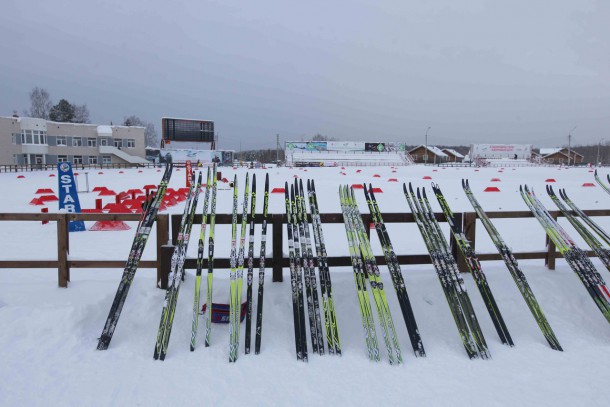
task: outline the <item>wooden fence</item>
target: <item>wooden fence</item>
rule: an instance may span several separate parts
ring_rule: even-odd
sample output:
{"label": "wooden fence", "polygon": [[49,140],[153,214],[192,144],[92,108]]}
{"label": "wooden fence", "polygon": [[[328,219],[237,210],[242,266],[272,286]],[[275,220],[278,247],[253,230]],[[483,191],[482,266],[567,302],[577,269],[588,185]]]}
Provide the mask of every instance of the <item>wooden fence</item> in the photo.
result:
{"label": "wooden fence", "polygon": [[[70,260],[69,255],[70,250],[68,225],[71,220],[96,221],[138,221],[140,214],[26,213],[0,213],[0,221],[51,221],[57,223],[57,260],[0,260],[0,268],[56,268],[58,272],[58,285],[63,288],[69,285],[71,268],[121,268],[125,266],[126,259],[104,259]],[[181,214],[158,214],[156,221],[156,259],[140,261],[140,268],[155,268],[157,272],[157,281],[161,281],[160,288],[166,288],[170,262],[180,222]],[[268,214],[268,224],[272,225],[271,240],[271,255],[266,260],[266,267],[272,269],[274,282],[283,282],[283,269],[289,266],[289,260],[283,253],[284,226],[287,219],[285,214]],[[516,259],[543,259],[549,269],[555,269],[555,259],[561,256],[547,236],[544,251],[514,252]],[[476,222],[477,216],[474,212],[455,213],[457,222],[463,225],[465,234],[475,249],[477,232]],[[398,255],[398,260],[401,265],[418,264],[431,264],[428,253]],[[505,219],[534,218],[530,211],[506,211],[504,212],[486,212],[491,219]],[[387,213],[382,215],[385,223],[415,223],[412,213]],[[328,256],[329,267],[351,266],[351,259],[347,256]],[[343,216],[339,213],[321,214],[322,224],[343,224]],[[461,271],[467,271],[464,259],[458,252],[454,239],[450,239],[452,251],[458,262]],[[214,267],[218,269],[226,269],[230,267],[229,258],[214,258]],[[477,253],[481,261],[502,259],[496,251],[492,253]],[[216,224],[231,224],[231,214],[216,214]],[[590,216],[610,216],[610,210],[588,210],[584,212]],[[185,268],[196,268],[196,258],[186,258]],[[370,214],[361,214],[365,225],[371,222]],[[376,258],[379,265],[385,265],[385,258],[379,254]],[[441,222],[445,221],[443,213],[436,213],[434,217]],[[528,227],[540,228],[538,222],[533,219]],[[563,215],[558,211],[549,211],[555,219]],[[194,223],[201,223],[202,217],[199,213],[195,218]],[[419,233],[415,231],[413,239],[421,239]],[[258,268],[259,260],[257,255],[253,264]],[[262,218],[258,216],[255,223],[262,224]],[[207,269],[207,255],[203,266]],[[593,251],[587,251],[588,256],[594,255]]]}

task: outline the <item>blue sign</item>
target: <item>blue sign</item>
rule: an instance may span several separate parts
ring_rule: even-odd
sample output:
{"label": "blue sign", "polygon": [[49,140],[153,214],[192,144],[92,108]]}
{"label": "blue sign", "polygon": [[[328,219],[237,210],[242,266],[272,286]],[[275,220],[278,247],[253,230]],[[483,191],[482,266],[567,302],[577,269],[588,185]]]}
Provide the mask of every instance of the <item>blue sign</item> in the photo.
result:
{"label": "blue sign", "polygon": [[[58,176],[59,188],[59,209],[71,213],[80,213],[81,209],[79,201],[75,182],[71,164],[67,162],[62,162],[58,164],[59,178]],[[69,221],[69,232],[80,231],[86,231],[84,221]]]}

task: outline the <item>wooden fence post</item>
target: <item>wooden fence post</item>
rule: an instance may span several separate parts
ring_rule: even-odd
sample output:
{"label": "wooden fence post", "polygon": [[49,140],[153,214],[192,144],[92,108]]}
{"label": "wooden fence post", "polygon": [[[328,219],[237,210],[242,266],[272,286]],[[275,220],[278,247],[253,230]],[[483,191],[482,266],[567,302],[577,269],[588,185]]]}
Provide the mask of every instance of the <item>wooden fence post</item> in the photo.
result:
{"label": "wooden fence post", "polygon": [[69,244],[68,239],[69,233],[68,224],[68,214],[63,214],[57,222],[58,257],[58,287],[67,288],[69,279],[68,256]]}
{"label": "wooden fence post", "polygon": [[[553,241],[549,238],[548,234],[545,233],[545,239],[547,250],[545,258],[545,266],[550,270],[555,270],[555,255],[556,247]],[[553,220],[554,218],[556,222],[557,220],[557,216],[552,214]]]}
{"label": "wooden fence post", "polygon": [[168,280],[171,267],[171,259],[175,250],[175,246],[170,244],[166,244],[161,246],[161,256],[158,261],[160,265],[157,271],[157,287],[161,289],[167,289],[168,285]]}
{"label": "wooden fence post", "polygon": [[283,258],[283,222],[284,214],[273,214],[272,217],[273,232],[272,230],[273,240],[272,244],[273,272],[272,271],[273,276],[272,281],[275,282],[282,282],[283,280],[282,266]]}
{"label": "wooden fence post", "polygon": [[[164,280],[165,287],[162,288],[167,288],[169,264],[164,270],[163,266],[162,261],[164,254],[163,249],[164,245],[168,245],[169,235],[169,214],[157,214],[157,228],[156,232],[157,244],[157,286],[161,285]],[[170,257],[171,260],[171,254]]]}

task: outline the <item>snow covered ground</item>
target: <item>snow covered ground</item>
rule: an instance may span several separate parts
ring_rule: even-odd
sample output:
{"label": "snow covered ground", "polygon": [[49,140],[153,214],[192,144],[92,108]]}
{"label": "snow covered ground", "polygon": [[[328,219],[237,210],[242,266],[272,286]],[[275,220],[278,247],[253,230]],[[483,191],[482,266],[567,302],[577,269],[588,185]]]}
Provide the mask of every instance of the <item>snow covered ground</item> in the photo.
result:
{"label": "snow covered ground", "polygon": [[[491,361],[469,360],[465,353],[434,270],[431,265],[403,266],[402,270],[428,357],[415,359],[386,268],[381,269],[405,361],[403,366],[390,366],[383,350],[380,364],[367,360],[352,271],[347,268],[331,268],[343,357],[310,355],[308,364],[295,361],[290,282],[271,283],[271,270],[267,270],[262,350],[260,355],[243,355],[243,343],[237,363],[228,364],[228,326],[213,325],[212,346],[189,351],[194,271],[189,269],[182,288],[166,361],[153,361],[152,354],[165,292],[155,288],[155,270],[141,269],[137,273],[109,350],[97,352],[96,345],[123,269],[72,269],[69,289],[58,289],[56,269],[0,269],[0,347],[5,350],[0,370],[0,406],[76,405],[238,405],[390,405],[548,406],[598,405],[606,401],[607,380],[602,370],[610,361],[610,327],[564,260],[558,260],[556,271],[546,270],[541,259],[520,262],[530,284],[565,352],[550,350],[503,263],[486,261],[482,265],[516,346],[511,349],[501,344],[470,275],[464,277],[492,354]],[[545,180],[553,177],[582,209],[609,209],[610,197],[599,187],[582,187],[584,182],[595,182],[589,169],[527,168],[446,168],[412,166],[393,168],[351,168],[269,169],[271,187],[280,187],[295,176],[315,178],[322,212],[340,212],[337,188],[340,183],[370,182],[384,191],[376,195],[382,212],[409,211],[402,193],[402,181],[430,187],[426,175],[439,184],[454,212],[473,211],[461,188],[460,178],[466,178],[485,210],[527,210],[517,190],[522,182],[532,186],[549,209],[556,209],[544,191]],[[43,225],[37,222],[0,222],[1,259],[54,259],[56,255],[56,225]],[[71,259],[126,259],[135,231],[71,233]],[[16,173],[0,173],[0,185],[3,189],[0,212],[40,212],[40,208],[28,204],[38,188],[52,188],[57,192],[57,178],[48,177],[51,172],[34,172],[19,180]],[[534,218],[493,221],[514,251],[544,250],[544,233]],[[90,187],[103,186],[119,191],[159,182],[160,174],[154,169],[89,172]],[[398,254],[425,253],[425,247],[415,225],[390,224],[388,228]],[[349,255],[343,225],[325,225],[329,256]],[[228,270],[215,271],[214,301],[228,300]],[[229,256],[229,228],[224,226],[217,229],[217,257]],[[218,213],[230,212],[232,191],[224,185],[218,192]],[[481,225],[477,227],[477,251],[484,254],[495,250]],[[270,196],[269,213],[284,212],[283,193]],[[93,208],[97,193],[80,194],[82,208]],[[231,178],[237,172],[242,187],[246,169],[222,169],[223,177]],[[262,188],[265,170],[256,170],[259,191],[258,214],[262,211]],[[184,187],[184,171],[174,173],[169,187]],[[143,258],[154,259],[154,233]],[[560,222],[584,249],[584,244],[563,218]],[[607,281],[610,276],[597,259],[592,260]],[[376,254],[382,254],[375,233],[371,234]],[[487,186],[499,186],[500,193],[482,193]],[[177,205],[168,211],[181,214],[184,205]],[[598,222],[610,229],[610,219],[598,218]],[[195,256],[197,245],[191,242],[188,255]],[[366,205],[359,191],[360,209],[366,213]],[[441,210],[433,198],[433,208]],[[55,202],[48,210],[58,210]]]}

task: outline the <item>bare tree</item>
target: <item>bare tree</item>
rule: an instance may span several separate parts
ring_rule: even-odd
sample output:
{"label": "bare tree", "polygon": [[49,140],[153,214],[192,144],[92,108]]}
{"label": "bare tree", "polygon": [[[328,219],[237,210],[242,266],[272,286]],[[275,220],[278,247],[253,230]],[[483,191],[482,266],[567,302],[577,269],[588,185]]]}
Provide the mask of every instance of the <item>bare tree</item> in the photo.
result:
{"label": "bare tree", "polygon": [[74,116],[72,120],[73,123],[86,123],[86,124],[90,123],[89,118],[89,111],[86,104],[82,104],[84,105],[73,105],[74,111]]}
{"label": "bare tree", "polygon": [[30,110],[27,114],[31,117],[44,119],[48,120],[49,118],[50,111],[53,105],[48,92],[44,88],[34,87],[30,93],[30,99],[31,105]]}
{"label": "bare tree", "polygon": [[146,123],[145,128],[145,142],[146,146],[153,147],[158,147],[159,142],[158,141],[158,135],[156,130],[153,124],[151,123]]}
{"label": "bare tree", "polygon": [[154,126],[152,123],[149,123],[142,120],[137,116],[133,115],[124,118],[123,123],[124,126],[132,126],[145,127],[145,142],[146,146],[152,147],[156,147],[158,144],[158,135]]}

